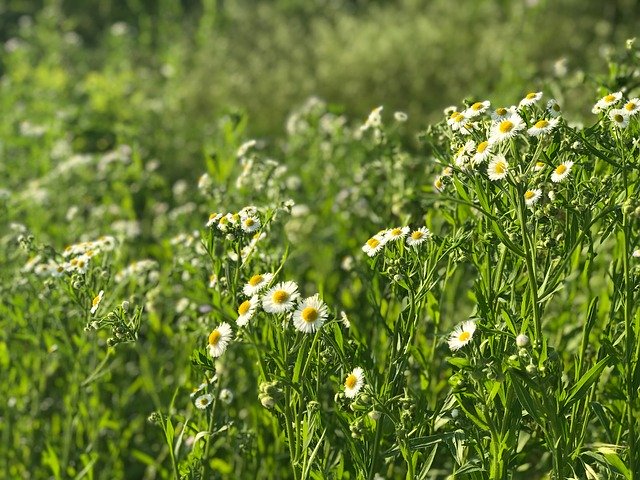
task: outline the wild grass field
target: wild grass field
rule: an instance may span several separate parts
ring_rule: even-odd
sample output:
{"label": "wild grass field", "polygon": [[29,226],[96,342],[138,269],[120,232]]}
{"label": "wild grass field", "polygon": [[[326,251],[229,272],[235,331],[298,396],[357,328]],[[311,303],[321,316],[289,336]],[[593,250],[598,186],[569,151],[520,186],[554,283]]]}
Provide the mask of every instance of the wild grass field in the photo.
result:
{"label": "wild grass field", "polygon": [[633,37],[640,15],[638,1],[477,1],[462,8],[444,0],[223,2],[219,1],[6,1],[0,4],[0,366],[0,479],[413,479],[436,480],[640,479],[640,47]]}

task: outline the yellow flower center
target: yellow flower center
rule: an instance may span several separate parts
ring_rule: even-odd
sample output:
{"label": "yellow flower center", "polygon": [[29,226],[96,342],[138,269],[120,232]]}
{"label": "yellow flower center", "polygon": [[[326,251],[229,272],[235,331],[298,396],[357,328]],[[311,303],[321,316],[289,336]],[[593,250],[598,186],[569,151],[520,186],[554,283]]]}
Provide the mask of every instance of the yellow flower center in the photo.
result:
{"label": "yellow flower center", "polygon": [[414,231],[413,233],[412,231],[411,237],[413,240],[417,240],[421,239],[424,235],[425,234],[421,231]]}
{"label": "yellow flower center", "polygon": [[97,295],[92,301],[92,306],[94,307],[100,303],[102,297],[99,295]]}
{"label": "yellow flower center", "polygon": [[436,189],[437,188],[439,190],[443,188],[443,183],[441,179],[439,178],[435,181],[434,185]]}
{"label": "yellow flower center", "polygon": [[504,174],[506,171],[506,165],[504,162],[500,161],[496,163],[494,169],[495,173],[500,174]]}
{"label": "yellow flower center", "polygon": [[624,108],[629,111],[632,111],[636,109],[637,108],[637,104],[634,102],[628,102],[625,106]]}
{"label": "yellow flower center", "polygon": [[531,100],[536,98],[537,94],[538,93],[532,92],[531,92],[526,95],[526,99]]}
{"label": "yellow flower center", "polygon": [[398,228],[395,228],[390,231],[391,236],[398,236],[402,233],[402,229]]}
{"label": "yellow flower center", "polygon": [[469,340],[471,337],[471,333],[466,331],[464,331],[459,334],[458,339],[463,342]]}
{"label": "yellow flower center", "polygon": [[277,304],[281,304],[287,301],[288,300],[290,295],[286,291],[282,290],[278,290],[273,293],[272,297],[272,301]]}
{"label": "yellow flower center", "polygon": [[487,148],[489,144],[488,141],[483,141],[478,145],[476,150],[478,154],[479,153],[483,153]]}
{"label": "yellow flower center", "polygon": [[356,375],[352,374],[350,374],[347,378],[345,382],[345,387],[349,389],[353,389],[356,385],[357,383],[357,379]]}
{"label": "yellow flower center", "polygon": [[252,218],[248,218],[246,219],[245,219],[244,223],[246,227],[250,227],[254,225],[255,222],[254,221]]}
{"label": "yellow flower center", "polygon": [[558,112],[560,112],[561,108],[559,104],[555,103],[554,103],[551,108],[555,111]]}
{"label": "yellow flower center", "polygon": [[454,111],[456,112],[451,113],[450,118],[450,119],[454,120],[456,119],[458,115],[461,115],[460,112]]}
{"label": "yellow flower center", "polygon": [[524,197],[526,200],[530,200],[535,197],[535,192],[530,190],[529,190],[525,192]]}
{"label": "yellow flower center", "polygon": [[372,238],[367,241],[367,244],[370,248],[375,249],[380,243],[377,239],[373,238]]}
{"label": "yellow flower center", "polygon": [[615,101],[616,99],[615,95],[611,94],[604,96],[604,100],[606,103],[610,103]]}
{"label": "yellow flower center", "polygon": [[231,218],[234,223],[237,223],[239,221],[240,217],[241,216],[237,213],[234,213]]}
{"label": "yellow flower center", "polygon": [[496,109],[495,113],[500,116],[504,116],[507,112],[507,109],[503,107],[499,107],[501,108]]}
{"label": "yellow flower center", "polygon": [[301,315],[302,319],[306,322],[308,323],[312,323],[318,319],[319,313],[317,309],[313,307],[307,307],[302,310]]}
{"label": "yellow flower center", "polygon": [[209,220],[213,220],[217,215],[216,213],[211,213],[209,217]]}
{"label": "yellow flower center", "polygon": [[484,106],[483,103],[479,102],[475,102],[471,107],[472,110],[477,111],[481,110]]}
{"label": "yellow flower center", "polygon": [[209,334],[208,341],[209,345],[214,346],[216,346],[219,342],[222,336],[222,334],[216,329]]}
{"label": "yellow flower center", "polygon": [[535,123],[534,127],[538,129],[542,129],[548,126],[549,124],[549,122],[545,120],[541,120],[536,123]]}
{"label": "yellow flower center", "polygon": [[567,168],[564,164],[561,164],[555,169],[555,173],[559,175],[560,175],[566,172]]}
{"label": "yellow flower center", "polygon": [[255,275],[250,278],[248,283],[252,286],[256,286],[262,282],[263,280],[263,276],[258,274],[259,275]]}
{"label": "yellow flower center", "polygon": [[615,114],[614,116],[614,120],[618,123],[623,123],[624,121],[624,117],[620,114]]}
{"label": "yellow flower center", "polygon": [[499,131],[504,134],[505,133],[509,133],[514,127],[514,123],[508,120],[505,120],[500,123],[499,127]]}
{"label": "yellow flower center", "polygon": [[245,300],[238,308],[238,313],[241,315],[245,315],[249,310],[251,306],[251,302],[249,300]]}
{"label": "yellow flower center", "polygon": [[542,162],[536,162],[536,167],[540,169],[544,167],[545,164]]}
{"label": "yellow flower center", "polygon": [[456,122],[460,122],[464,120],[464,115],[460,113],[456,113],[453,119]]}

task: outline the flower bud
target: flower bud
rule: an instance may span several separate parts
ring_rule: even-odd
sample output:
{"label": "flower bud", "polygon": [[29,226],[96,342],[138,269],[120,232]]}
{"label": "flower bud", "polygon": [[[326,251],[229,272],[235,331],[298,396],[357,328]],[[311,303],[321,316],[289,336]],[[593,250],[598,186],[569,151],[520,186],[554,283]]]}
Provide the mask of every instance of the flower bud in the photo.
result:
{"label": "flower bud", "polygon": [[519,334],[516,338],[516,343],[517,347],[521,348],[526,347],[529,343],[529,339],[527,335],[523,334]]}

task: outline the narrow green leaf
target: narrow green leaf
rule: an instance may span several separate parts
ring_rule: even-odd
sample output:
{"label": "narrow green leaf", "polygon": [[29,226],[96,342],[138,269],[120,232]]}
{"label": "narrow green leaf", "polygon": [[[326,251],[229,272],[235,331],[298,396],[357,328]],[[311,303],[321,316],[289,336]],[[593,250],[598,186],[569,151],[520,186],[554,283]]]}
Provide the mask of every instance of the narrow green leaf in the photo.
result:
{"label": "narrow green leaf", "polygon": [[593,366],[589,371],[585,373],[579,381],[570,389],[563,408],[567,408],[577,401],[578,401],[585,397],[589,389],[599,378],[602,371],[611,361],[611,357],[605,357]]}

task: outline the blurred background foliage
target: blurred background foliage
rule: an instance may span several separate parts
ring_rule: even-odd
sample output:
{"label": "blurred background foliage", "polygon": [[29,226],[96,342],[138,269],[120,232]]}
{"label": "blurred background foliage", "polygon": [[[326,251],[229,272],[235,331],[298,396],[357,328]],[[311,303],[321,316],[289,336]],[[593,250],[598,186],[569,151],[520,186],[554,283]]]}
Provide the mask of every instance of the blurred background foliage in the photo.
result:
{"label": "blurred background foliage", "polygon": [[145,153],[159,159],[169,176],[197,175],[190,167],[201,162],[202,139],[215,135],[217,118],[226,113],[248,113],[248,135],[278,138],[288,113],[312,94],[327,100],[333,109],[361,119],[376,105],[408,112],[411,126],[421,127],[440,117],[443,108],[466,97],[477,99],[491,95],[495,102],[510,101],[531,89],[544,87],[562,100],[567,117],[580,119],[588,102],[575,101],[586,93],[593,97],[593,72],[605,72],[608,50],[636,33],[640,7],[638,0],[587,1],[581,0],[472,1],[424,0],[371,1],[303,0],[254,1],[194,0],[128,0],[124,1],[4,0],[0,3],[0,36],[5,45],[0,62],[3,97],[18,85],[24,94],[13,103],[4,105],[3,112],[29,107],[45,123],[60,117],[59,104],[72,105],[64,119],[74,132],[73,145],[79,151],[105,151],[120,143],[138,142]]}

